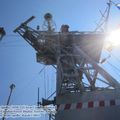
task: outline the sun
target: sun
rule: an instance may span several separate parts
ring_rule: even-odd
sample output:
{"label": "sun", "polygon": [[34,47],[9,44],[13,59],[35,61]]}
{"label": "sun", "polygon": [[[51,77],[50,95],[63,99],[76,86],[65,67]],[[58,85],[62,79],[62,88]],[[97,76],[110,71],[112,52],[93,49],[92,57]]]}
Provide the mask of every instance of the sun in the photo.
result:
{"label": "sun", "polygon": [[111,32],[107,38],[106,39],[106,43],[107,41],[109,45],[110,44],[113,46],[119,46],[120,44],[120,29],[118,29],[116,30]]}

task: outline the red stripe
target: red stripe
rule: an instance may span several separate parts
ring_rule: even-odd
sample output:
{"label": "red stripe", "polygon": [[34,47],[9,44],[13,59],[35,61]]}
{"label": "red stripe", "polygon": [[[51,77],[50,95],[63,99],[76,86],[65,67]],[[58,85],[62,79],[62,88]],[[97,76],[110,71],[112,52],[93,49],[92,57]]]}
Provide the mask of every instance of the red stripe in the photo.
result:
{"label": "red stripe", "polygon": [[89,101],[88,104],[88,108],[93,108],[93,101]]}
{"label": "red stripe", "polygon": [[115,104],[115,100],[110,100],[110,106],[114,106]]}
{"label": "red stripe", "polygon": [[[76,103],[76,109],[82,109],[84,103],[80,102],[78,103]],[[116,104],[115,100],[113,99],[105,102],[109,102],[109,106],[115,106]],[[64,104],[64,110],[68,110],[71,109],[72,103],[70,104]],[[105,107],[106,105],[104,100],[100,100],[102,101],[99,101],[99,106],[96,107]],[[94,106],[94,101],[88,101],[88,108],[93,108]],[[60,104],[57,105],[57,110],[61,109],[60,108]]]}
{"label": "red stripe", "polygon": [[72,104],[66,104],[64,110],[66,110],[70,109],[71,105]]}
{"label": "red stripe", "polygon": [[82,107],[82,103],[80,102],[81,103],[77,103],[76,107],[77,109],[81,109]]}
{"label": "red stripe", "polygon": [[100,107],[104,107],[105,106],[105,102],[103,101],[99,101],[99,105]]}

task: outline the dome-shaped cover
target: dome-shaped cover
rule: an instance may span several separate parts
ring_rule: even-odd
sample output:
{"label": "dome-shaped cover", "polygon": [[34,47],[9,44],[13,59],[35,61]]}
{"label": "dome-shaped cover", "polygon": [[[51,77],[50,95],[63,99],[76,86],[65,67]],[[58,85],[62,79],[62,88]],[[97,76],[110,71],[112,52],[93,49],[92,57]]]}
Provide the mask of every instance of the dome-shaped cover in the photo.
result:
{"label": "dome-shaped cover", "polygon": [[45,20],[51,20],[52,18],[52,14],[48,13],[47,12],[44,16]]}

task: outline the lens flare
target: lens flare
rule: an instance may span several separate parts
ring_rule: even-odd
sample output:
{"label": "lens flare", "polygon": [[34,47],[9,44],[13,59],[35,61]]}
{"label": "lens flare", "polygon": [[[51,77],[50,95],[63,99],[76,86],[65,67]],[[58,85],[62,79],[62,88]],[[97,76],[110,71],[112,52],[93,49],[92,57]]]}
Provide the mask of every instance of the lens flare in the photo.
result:
{"label": "lens flare", "polygon": [[106,39],[106,43],[107,41],[109,45],[110,44],[113,46],[119,46],[120,44],[120,29],[119,29],[117,30],[116,30],[110,33],[110,34]]}

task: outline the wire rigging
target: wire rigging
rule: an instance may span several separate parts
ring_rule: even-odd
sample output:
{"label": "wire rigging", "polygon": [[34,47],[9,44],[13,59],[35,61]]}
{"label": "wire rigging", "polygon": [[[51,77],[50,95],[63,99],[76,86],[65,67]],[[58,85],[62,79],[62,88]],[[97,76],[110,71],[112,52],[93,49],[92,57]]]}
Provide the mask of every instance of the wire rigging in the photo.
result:
{"label": "wire rigging", "polygon": [[116,59],[120,64],[120,59],[115,55],[112,53],[111,54],[115,60]]}
{"label": "wire rigging", "polygon": [[44,87],[45,97],[46,99],[46,91],[47,93],[46,88],[46,75],[45,77],[46,73],[45,75],[46,72],[44,68]]}
{"label": "wire rigging", "polygon": [[[119,63],[120,63],[120,59],[115,55],[111,52],[109,52],[109,54],[107,58],[105,58],[105,62],[106,60],[108,64],[112,67],[118,72],[119,71],[120,73],[120,68],[119,70],[118,65],[116,66],[114,65],[109,61],[108,60],[111,56],[113,60],[114,59]],[[104,60],[104,59],[103,58],[103,60]]]}
{"label": "wire rigging", "polygon": [[5,38],[6,37],[21,37],[18,35],[10,34],[6,34]]}
{"label": "wire rigging", "polygon": [[120,69],[116,67],[116,66],[111,63],[107,61],[107,63],[111,66],[116,70],[120,72]]}

